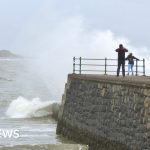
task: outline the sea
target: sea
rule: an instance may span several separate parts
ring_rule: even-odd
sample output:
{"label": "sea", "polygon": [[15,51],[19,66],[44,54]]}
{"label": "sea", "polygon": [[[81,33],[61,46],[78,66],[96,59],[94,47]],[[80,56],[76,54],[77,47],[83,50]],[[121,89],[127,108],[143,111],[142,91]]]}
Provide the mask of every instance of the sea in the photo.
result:
{"label": "sea", "polygon": [[43,80],[40,74],[40,68],[36,68],[33,64],[38,60],[32,59],[20,59],[22,58],[12,59],[4,58],[0,60],[0,149],[5,150],[11,149],[26,150],[86,150],[87,147],[78,144],[56,134],[56,130],[57,122],[56,120],[52,118],[52,108],[54,103],[60,104],[61,100],[55,96],[53,86],[46,86],[52,84],[49,79],[46,83],[46,79]]}

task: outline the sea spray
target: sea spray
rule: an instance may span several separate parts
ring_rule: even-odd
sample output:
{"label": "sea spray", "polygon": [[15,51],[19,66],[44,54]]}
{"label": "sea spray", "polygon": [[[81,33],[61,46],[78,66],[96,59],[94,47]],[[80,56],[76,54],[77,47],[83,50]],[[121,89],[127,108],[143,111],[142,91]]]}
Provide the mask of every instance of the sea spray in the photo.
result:
{"label": "sea spray", "polygon": [[6,112],[6,115],[11,118],[24,118],[41,117],[51,115],[58,114],[58,112],[57,112],[59,109],[59,104],[54,103],[51,101],[42,101],[38,98],[34,98],[31,100],[29,100],[25,98],[20,96],[21,97],[19,97],[15,100],[12,101],[9,106]]}

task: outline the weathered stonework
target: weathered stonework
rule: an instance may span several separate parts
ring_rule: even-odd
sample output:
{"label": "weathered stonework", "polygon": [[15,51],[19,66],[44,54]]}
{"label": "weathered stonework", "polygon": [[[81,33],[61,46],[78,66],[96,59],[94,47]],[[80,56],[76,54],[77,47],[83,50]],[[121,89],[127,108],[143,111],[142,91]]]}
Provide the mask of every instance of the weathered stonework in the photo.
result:
{"label": "weathered stonework", "polygon": [[59,113],[57,129],[57,133],[84,144],[88,144],[91,150],[149,150],[150,148],[150,87],[135,81],[132,81],[132,83],[126,79],[119,79],[102,77],[98,77],[93,79],[89,77],[78,75],[69,75],[68,80],[62,100],[62,104]]}

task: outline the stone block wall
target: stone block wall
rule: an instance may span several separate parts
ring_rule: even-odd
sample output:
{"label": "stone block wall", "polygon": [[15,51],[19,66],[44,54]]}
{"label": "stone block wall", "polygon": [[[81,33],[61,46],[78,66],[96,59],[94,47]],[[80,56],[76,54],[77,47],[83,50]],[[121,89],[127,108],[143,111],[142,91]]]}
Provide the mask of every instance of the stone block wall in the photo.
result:
{"label": "stone block wall", "polygon": [[68,80],[62,100],[62,103],[58,118],[57,133],[81,143],[89,145],[90,149],[91,150],[149,150],[150,148],[150,89],[139,84],[138,85],[119,81],[115,80],[113,81],[108,79],[106,80],[93,80],[81,78],[73,78],[69,76]]}

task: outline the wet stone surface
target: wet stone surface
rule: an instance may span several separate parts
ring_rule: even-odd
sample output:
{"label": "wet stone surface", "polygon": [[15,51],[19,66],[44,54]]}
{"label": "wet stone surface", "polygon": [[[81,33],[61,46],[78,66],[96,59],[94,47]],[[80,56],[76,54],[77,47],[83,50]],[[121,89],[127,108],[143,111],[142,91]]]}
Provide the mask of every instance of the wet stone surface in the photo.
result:
{"label": "wet stone surface", "polygon": [[123,78],[124,77],[109,76],[87,75],[69,75],[68,80],[68,85],[65,91],[62,102],[64,102],[61,107],[57,129],[57,133],[63,135],[80,142],[90,145],[90,149],[97,150],[105,149],[109,150],[126,150],[124,149],[139,150],[150,149],[150,77],[140,77],[130,76]]}

